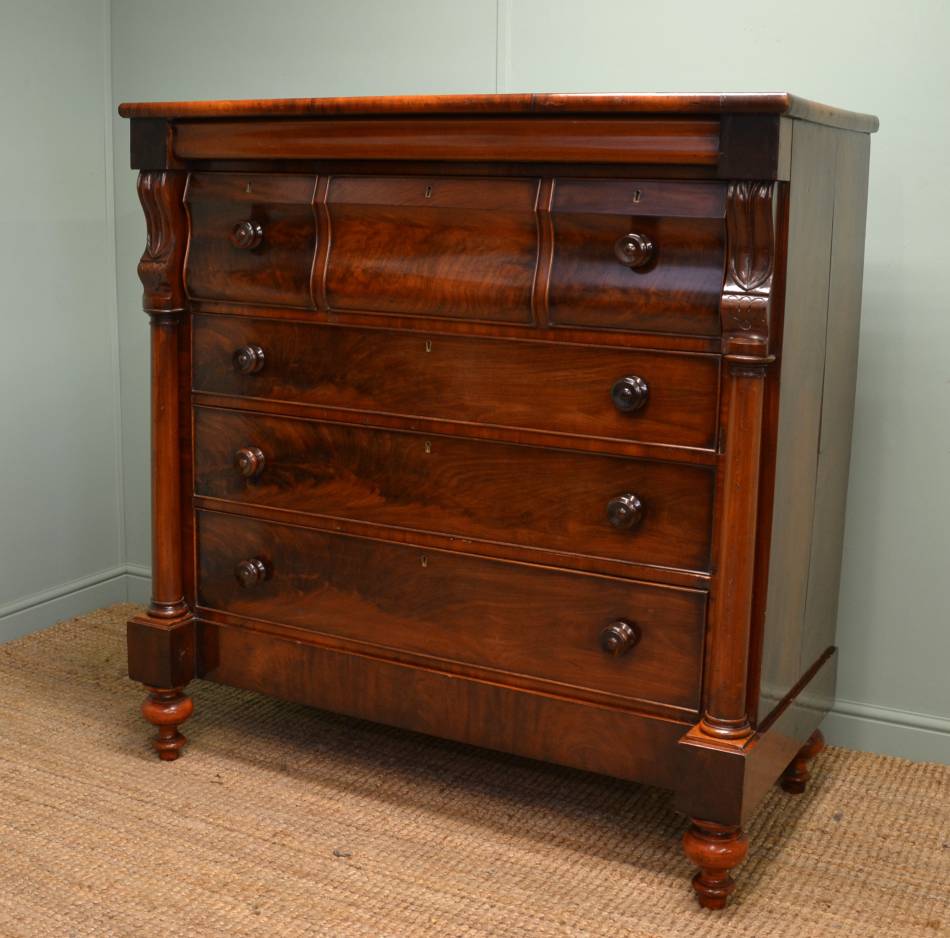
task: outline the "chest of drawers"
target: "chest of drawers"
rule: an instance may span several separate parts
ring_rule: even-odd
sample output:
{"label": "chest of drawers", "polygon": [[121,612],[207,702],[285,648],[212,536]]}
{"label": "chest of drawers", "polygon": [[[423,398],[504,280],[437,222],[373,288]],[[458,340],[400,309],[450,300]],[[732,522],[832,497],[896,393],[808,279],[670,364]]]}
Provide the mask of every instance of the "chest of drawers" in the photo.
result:
{"label": "chest of drawers", "polygon": [[690,823],[683,839],[701,904],[722,908],[747,848],[743,825],[773,782],[802,791],[834,691],[834,636],[857,350],[869,144],[877,120],[779,94],[757,95],[517,95],[123,105],[148,233],[139,271],[152,330],[153,601],[128,627],[129,673],[149,688],[143,714],[159,728],[154,747],[166,761],[178,758],[192,702],[183,689],[196,676],[390,724],[671,789]]}

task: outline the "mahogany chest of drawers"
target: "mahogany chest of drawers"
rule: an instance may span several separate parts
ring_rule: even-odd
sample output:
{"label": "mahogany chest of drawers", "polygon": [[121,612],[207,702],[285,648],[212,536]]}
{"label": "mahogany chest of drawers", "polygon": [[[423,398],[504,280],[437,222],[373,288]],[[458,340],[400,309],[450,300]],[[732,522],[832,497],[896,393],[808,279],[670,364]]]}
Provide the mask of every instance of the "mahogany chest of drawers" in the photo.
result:
{"label": "mahogany chest of drawers", "polygon": [[777,94],[756,95],[534,95],[261,101],[123,105],[149,235],[139,269],[152,330],[153,602],[128,625],[129,672],[149,689],[143,713],[159,730],[154,746],[164,760],[178,757],[192,703],[182,690],[195,676],[432,734],[669,788],[691,823],[683,839],[701,904],[722,908],[748,846],[741,827],[773,782],[801,792],[834,690],[834,636],[857,352],[870,132],[877,120]]}

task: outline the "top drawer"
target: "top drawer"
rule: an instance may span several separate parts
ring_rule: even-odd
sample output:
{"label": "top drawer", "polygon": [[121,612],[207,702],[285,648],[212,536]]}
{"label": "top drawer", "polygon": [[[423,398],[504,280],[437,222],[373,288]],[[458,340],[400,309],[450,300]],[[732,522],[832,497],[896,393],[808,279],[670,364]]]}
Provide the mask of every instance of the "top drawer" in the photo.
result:
{"label": "top drawer", "polygon": [[556,182],[551,209],[553,232],[553,255],[548,297],[550,322],[555,325],[717,336],[720,332],[719,305],[724,276],[725,222],[725,184],[696,181],[560,179]]}
{"label": "top drawer", "polygon": [[194,299],[228,300],[256,304],[312,308],[310,281],[316,243],[316,227],[312,204],[317,179],[310,175],[268,175],[249,173],[195,173],[190,176],[185,198],[190,222],[189,244],[185,272],[187,292]]}
{"label": "top drawer", "polygon": [[329,242],[325,279],[326,304],[329,309],[530,324],[533,320],[531,304],[537,257],[537,179],[400,176],[341,176],[330,179],[326,196]]}

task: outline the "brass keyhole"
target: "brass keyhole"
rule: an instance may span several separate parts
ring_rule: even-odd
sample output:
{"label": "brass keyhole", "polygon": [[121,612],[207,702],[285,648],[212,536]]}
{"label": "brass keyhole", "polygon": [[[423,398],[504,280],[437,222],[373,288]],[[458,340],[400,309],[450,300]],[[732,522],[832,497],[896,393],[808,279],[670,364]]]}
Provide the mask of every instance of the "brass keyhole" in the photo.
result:
{"label": "brass keyhole", "polygon": [[252,194],[252,185],[250,181],[249,180],[246,184],[245,192],[248,194]]}
{"label": "brass keyhole", "polygon": [[420,558],[421,567],[426,568],[428,564],[428,558],[426,555],[422,555]]}
{"label": "brass keyhole", "polygon": [[432,351],[432,340],[426,339],[424,345],[425,351],[428,353]]}
{"label": "brass keyhole", "polygon": [[431,199],[432,195],[432,185],[428,185],[425,190],[424,197],[427,199]]}
{"label": "brass keyhole", "polygon": [[424,443],[424,452],[427,454],[431,454],[432,450],[432,445],[430,441],[426,440]]}
{"label": "brass keyhole", "polygon": [[642,191],[640,189],[636,189],[633,194],[632,201],[635,203],[639,203],[642,195]]}

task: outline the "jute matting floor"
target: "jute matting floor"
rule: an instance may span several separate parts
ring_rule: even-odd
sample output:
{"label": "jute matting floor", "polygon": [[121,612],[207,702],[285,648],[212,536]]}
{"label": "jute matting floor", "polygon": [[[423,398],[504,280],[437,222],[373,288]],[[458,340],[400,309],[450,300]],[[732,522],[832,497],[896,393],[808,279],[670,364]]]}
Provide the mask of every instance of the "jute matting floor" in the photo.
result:
{"label": "jute matting floor", "polygon": [[192,684],[197,712],[186,728],[191,743],[178,763],[162,764],[152,755],[138,710],[142,692],[125,677],[123,622],[133,607],[118,605],[0,647],[0,935],[34,938],[49,936],[474,936],[757,936],[861,936],[950,936],[950,768],[834,749],[820,757],[809,793],[795,799],[775,789],[751,826],[752,848],[732,907],[722,914],[695,907],[679,842],[683,825],[661,791],[447,743],[203,683]]}

